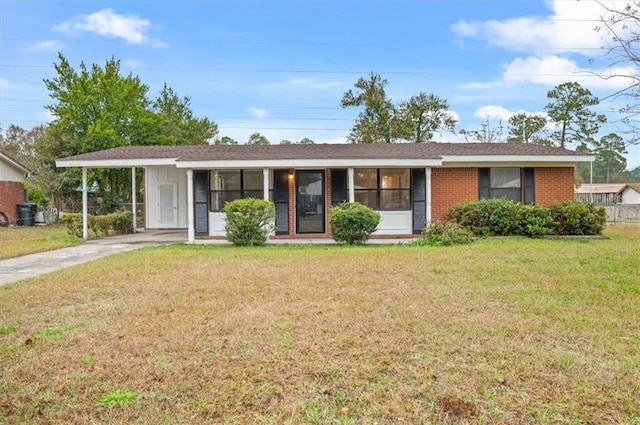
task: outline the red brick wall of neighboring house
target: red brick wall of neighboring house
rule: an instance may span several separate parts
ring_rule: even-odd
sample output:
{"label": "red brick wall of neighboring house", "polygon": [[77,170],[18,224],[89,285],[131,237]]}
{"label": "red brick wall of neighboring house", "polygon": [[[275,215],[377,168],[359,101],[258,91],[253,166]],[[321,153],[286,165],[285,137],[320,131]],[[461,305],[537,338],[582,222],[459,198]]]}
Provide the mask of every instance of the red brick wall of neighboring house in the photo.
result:
{"label": "red brick wall of neighboring house", "polygon": [[0,181],[0,211],[6,215],[10,223],[15,224],[18,217],[16,204],[23,203],[25,202],[24,184],[20,182],[4,181]]}
{"label": "red brick wall of neighboring house", "polygon": [[479,197],[479,183],[478,168],[432,168],[431,181],[431,194],[432,220],[446,220],[448,217],[448,212],[449,208],[454,206],[461,202],[471,200],[477,200]]}
{"label": "red brick wall of neighboring house", "polygon": [[574,199],[574,167],[540,167],[535,169],[535,202],[540,205],[547,206],[555,202],[565,201]]}

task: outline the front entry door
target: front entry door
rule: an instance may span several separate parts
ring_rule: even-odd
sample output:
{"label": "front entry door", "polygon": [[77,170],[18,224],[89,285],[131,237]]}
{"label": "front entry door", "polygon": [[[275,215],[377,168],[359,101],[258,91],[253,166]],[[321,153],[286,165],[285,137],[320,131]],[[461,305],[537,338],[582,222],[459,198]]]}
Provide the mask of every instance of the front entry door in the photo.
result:
{"label": "front entry door", "polygon": [[299,170],[296,173],[296,227],[298,234],[304,234],[325,233],[325,201],[324,170]]}

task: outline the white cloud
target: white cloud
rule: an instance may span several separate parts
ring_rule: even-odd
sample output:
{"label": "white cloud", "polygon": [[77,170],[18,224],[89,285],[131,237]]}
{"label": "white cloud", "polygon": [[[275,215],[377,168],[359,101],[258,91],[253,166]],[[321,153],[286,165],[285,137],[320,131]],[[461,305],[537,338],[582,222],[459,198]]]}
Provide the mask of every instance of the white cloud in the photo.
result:
{"label": "white cloud", "polygon": [[269,114],[267,110],[261,108],[253,107],[252,107],[247,108],[247,109],[251,115],[255,118],[259,119],[263,119],[269,117]]}
{"label": "white cloud", "polygon": [[66,47],[65,44],[58,40],[46,40],[34,44],[28,47],[27,51],[31,52],[46,51],[52,51],[54,52],[63,50]]}
{"label": "white cloud", "polygon": [[503,81],[508,84],[517,83],[532,83],[553,86],[570,80],[575,81],[586,87],[598,87],[616,89],[628,87],[632,82],[629,78],[602,78],[606,76],[634,76],[638,72],[632,67],[620,67],[596,70],[589,70],[581,67],[573,60],[553,55],[555,56],[517,58],[507,65],[503,75]]}
{"label": "white cloud", "polygon": [[9,80],[5,78],[1,78],[0,76],[0,89],[1,89],[5,90],[10,88],[11,86],[11,84]]}
{"label": "white cloud", "polygon": [[[599,2],[591,1],[550,0],[546,2],[550,10],[550,14],[546,16],[528,16],[502,20],[474,21],[459,21],[452,26],[453,32],[461,38],[478,38],[483,39],[490,45],[518,51],[532,51],[540,53],[551,50],[559,52],[577,52],[589,56],[596,55],[605,42],[602,38],[604,34],[594,30],[605,11]],[[613,1],[602,0],[604,5],[615,5]]]}
{"label": "white cloud", "polygon": [[111,9],[107,8],[88,15],[79,15],[70,20],[54,27],[54,30],[71,34],[77,32],[90,32],[106,36],[110,36],[123,39],[129,43],[138,44],[147,44],[157,47],[161,47],[165,44],[159,41],[150,40],[146,34],[152,24],[148,20],[135,15],[120,15],[116,13]]}
{"label": "white cloud", "polygon": [[479,108],[475,111],[474,116],[481,119],[497,119],[501,120],[505,122],[512,116],[516,113],[509,110],[501,106],[490,105],[486,105]]}

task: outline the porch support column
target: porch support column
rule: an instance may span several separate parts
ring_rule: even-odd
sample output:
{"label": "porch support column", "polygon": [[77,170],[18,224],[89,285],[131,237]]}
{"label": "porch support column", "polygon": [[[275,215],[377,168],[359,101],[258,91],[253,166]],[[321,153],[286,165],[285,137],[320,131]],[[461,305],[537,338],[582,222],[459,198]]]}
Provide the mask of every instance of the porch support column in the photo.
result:
{"label": "porch support column", "polygon": [[88,195],[87,172],[87,168],[83,166],[82,171],[82,229],[83,239],[86,240],[88,239]]}
{"label": "porch support column", "polygon": [[263,172],[263,199],[265,200],[269,200],[269,169],[264,167]]}
{"label": "porch support column", "polygon": [[427,225],[431,223],[432,219],[432,201],[431,197],[432,195],[431,178],[432,170],[429,166],[425,170],[425,179],[426,201],[426,215],[425,217]]}
{"label": "porch support column", "polygon": [[131,195],[132,203],[132,210],[133,232],[136,233],[137,231],[137,212],[136,183],[136,168],[132,166],[132,197]]}
{"label": "porch support column", "polygon": [[355,202],[355,195],[354,174],[354,168],[352,167],[348,169],[348,200],[350,203]]}
{"label": "porch support column", "polygon": [[194,214],[194,192],[193,173],[193,169],[186,169],[187,181],[187,213],[188,235],[188,243],[194,243],[195,239]]}

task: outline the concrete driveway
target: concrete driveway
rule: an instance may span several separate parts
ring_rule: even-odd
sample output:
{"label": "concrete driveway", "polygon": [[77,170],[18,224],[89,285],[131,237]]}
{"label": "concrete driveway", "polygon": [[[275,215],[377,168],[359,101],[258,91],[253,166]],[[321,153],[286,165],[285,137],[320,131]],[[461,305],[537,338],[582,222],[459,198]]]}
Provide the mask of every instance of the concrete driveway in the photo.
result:
{"label": "concrete driveway", "polygon": [[186,231],[175,231],[171,230],[165,231],[158,230],[154,231],[148,231],[127,235],[122,235],[90,240],[78,246],[70,247],[3,260],[0,260],[0,286],[41,275],[67,267],[84,263],[118,253],[130,251],[145,246],[178,243],[187,239]]}
{"label": "concrete driveway", "polygon": [[[38,276],[67,267],[84,263],[118,253],[130,251],[145,246],[180,243],[187,240],[187,230],[146,230],[135,234],[111,236],[99,239],[93,239],[77,246],[65,248],[3,260],[0,260],[0,286],[16,282],[25,279]],[[281,239],[268,241],[271,244],[336,244],[332,239],[311,239]],[[368,244],[401,244],[408,243],[414,239],[371,239]],[[198,239],[194,244],[213,245],[231,245],[226,240]]]}

